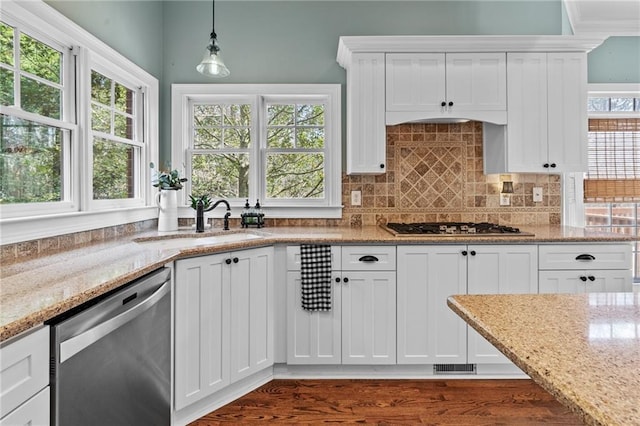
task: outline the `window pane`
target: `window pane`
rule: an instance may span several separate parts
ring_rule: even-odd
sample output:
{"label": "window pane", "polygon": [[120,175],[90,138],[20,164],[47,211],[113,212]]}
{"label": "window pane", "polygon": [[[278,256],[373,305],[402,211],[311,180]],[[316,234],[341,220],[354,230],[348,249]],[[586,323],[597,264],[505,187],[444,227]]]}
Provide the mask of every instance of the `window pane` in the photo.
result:
{"label": "window pane", "polygon": [[0,62],[9,65],[14,65],[14,29],[11,27],[3,23],[0,23]]}
{"label": "window pane", "polygon": [[267,132],[267,147],[272,148],[294,148],[294,143],[293,130],[290,128],[285,128],[282,127],[278,128],[270,128]]}
{"label": "window pane", "polygon": [[297,137],[297,146],[300,148],[316,148],[320,149],[324,148],[324,128],[299,128],[296,133]]}
{"label": "window pane", "polygon": [[124,112],[128,114],[133,114],[133,109],[134,93],[133,91],[118,83],[116,83],[114,97],[115,95],[115,108],[120,111]]}
{"label": "window pane", "polygon": [[93,198],[97,200],[110,199],[120,199],[133,198],[135,181],[134,174],[135,154],[138,149],[130,145],[97,138],[94,140],[93,149]]}
{"label": "window pane", "polygon": [[270,154],[267,158],[267,169],[266,173],[267,195],[268,198],[284,198],[299,199],[320,198],[324,198],[324,154],[320,153],[312,154]]}
{"label": "window pane", "polygon": [[324,125],[324,105],[297,105],[297,125]]}
{"label": "window pane", "polygon": [[99,131],[107,133],[111,133],[111,110],[100,106],[96,104],[92,104],[92,120],[91,122],[92,130]]}
{"label": "window pane", "polygon": [[21,79],[21,106],[24,110],[48,117],[57,119],[61,118],[61,90],[23,76]]}
{"label": "window pane", "polygon": [[192,158],[192,174],[191,178],[192,186],[192,193],[197,194],[208,194],[215,198],[244,198],[248,197],[249,191],[249,155],[242,153],[229,153],[227,154],[195,154]]}
{"label": "window pane", "polygon": [[38,41],[24,34],[20,34],[20,69],[52,82],[57,83],[61,83],[61,67],[62,53],[45,44]]}
{"label": "window pane", "polygon": [[92,100],[107,106],[111,106],[111,79],[108,78],[97,72],[92,71],[91,80],[91,92]]}
{"label": "window pane", "polygon": [[585,204],[585,220],[587,226],[595,226],[610,225],[609,204],[593,204]]}
{"label": "window pane", "polygon": [[269,126],[278,125],[294,125],[294,114],[293,116],[294,106],[292,105],[270,105],[267,107],[268,123]]}
{"label": "window pane", "polygon": [[0,132],[1,138],[0,203],[4,204],[60,201],[62,197],[61,168],[62,145],[63,131],[57,128],[43,125],[30,121],[2,115]]}
{"label": "window pane", "polygon": [[635,226],[636,222],[634,212],[635,208],[635,204],[612,204],[612,226]]}
{"label": "window pane", "polygon": [[216,149],[221,148],[222,132],[221,128],[196,128],[195,131],[194,144],[194,148],[199,149]]}
{"label": "window pane", "polygon": [[609,98],[595,98],[589,97],[588,100],[588,111],[609,111]]}
{"label": "window pane", "polygon": [[133,128],[133,118],[116,113],[114,115],[114,134],[117,136],[133,140],[134,139]]}
{"label": "window pane", "polygon": [[225,128],[223,133],[224,147],[231,148],[236,148],[240,149],[249,148],[251,144],[250,131],[248,128]]}
{"label": "window pane", "polygon": [[611,111],[617,112],[622,111],[633,111],[634,106],[633,102],[633,98],[611,98]]}
{"label": "window pane", "polygon": [[0,104],[5,105],[14,105],[14,75],[11,71],[1,68],[0,69]]}
{"label": "window pane", "polygon": [[251,105],[224,105],[223,109],[224,111],[224,125],[229,126],[249,126],[251,119]]}
{"label": "window pane", "polygon": [[222,125],[222,110],[220,105],[194,105],[194,118],[195,126],[203,126],[218,127]]}

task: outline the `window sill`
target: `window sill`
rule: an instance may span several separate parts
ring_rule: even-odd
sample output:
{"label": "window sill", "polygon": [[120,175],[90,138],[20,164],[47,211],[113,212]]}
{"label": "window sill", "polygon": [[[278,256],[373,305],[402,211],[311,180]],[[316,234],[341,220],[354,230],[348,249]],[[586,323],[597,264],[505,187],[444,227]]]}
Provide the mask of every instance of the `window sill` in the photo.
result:
{"label": "window sill", "polygon": [[0,224],[2,231],[0,238],[0,245],[4,245],[85,231],[158,218],[158,209],[154,205],[141,207],[104,211],[82,212],[67,213],[48,216],[37,216],[6,219],[0,220]]}

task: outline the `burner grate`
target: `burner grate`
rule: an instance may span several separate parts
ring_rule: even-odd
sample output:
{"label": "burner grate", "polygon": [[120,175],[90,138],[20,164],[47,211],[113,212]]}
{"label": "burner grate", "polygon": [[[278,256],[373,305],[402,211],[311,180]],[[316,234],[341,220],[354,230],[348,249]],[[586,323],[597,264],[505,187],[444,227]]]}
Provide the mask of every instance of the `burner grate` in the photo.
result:
{"label": "burner grate", "polygon": [[474,235],[478,234],[483,235],[497,235],[502,234],[506,235],[523,234],[518,228],[485,222],[477,223],[437,222],[425,222],[421,223],[387,223],[386,228],[395,234],[406,235]]}

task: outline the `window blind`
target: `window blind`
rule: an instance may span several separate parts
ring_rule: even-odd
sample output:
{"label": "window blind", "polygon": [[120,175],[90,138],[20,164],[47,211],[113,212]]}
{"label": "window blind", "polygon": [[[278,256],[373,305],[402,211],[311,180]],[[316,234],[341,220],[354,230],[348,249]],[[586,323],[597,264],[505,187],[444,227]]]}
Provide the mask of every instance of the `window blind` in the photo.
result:
{"label": "window blind", "polygon": [[640,119],[631,118],[611,118],[609,119],[589,119],[588,146],[588,160],[589,170],[584,180],[584,202],[627,202],[640,201]]}

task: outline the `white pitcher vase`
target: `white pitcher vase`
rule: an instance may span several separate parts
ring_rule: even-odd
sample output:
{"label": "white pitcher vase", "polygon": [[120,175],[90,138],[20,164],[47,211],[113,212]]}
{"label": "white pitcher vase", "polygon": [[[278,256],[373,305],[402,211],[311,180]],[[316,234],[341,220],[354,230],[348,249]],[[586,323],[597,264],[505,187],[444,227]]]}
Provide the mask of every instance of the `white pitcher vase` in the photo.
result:
{"label": "white pitcher vase", "polygon": [[178,203],[177,190],[160,190],[156,197],[156,203],[159,207],[158,226],[158,232],[178,231]]}

